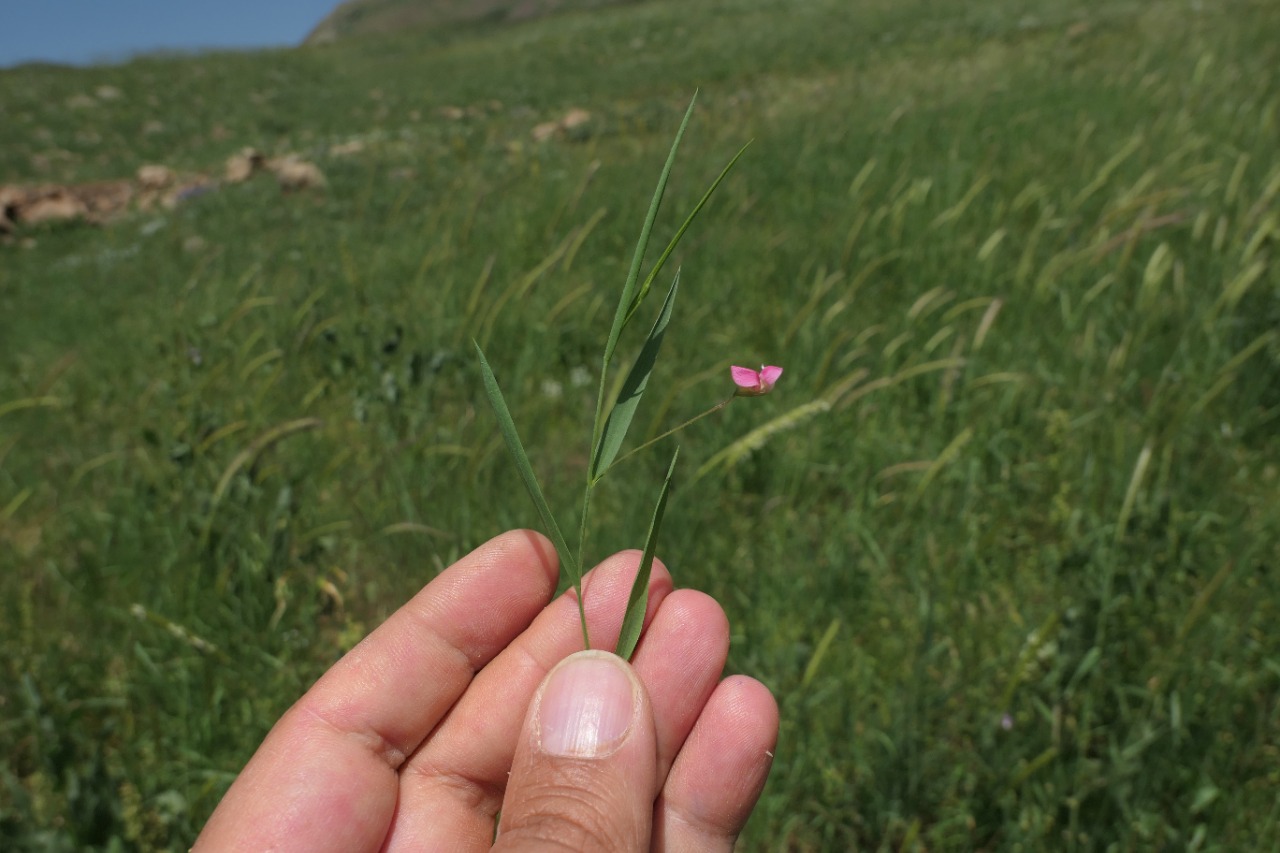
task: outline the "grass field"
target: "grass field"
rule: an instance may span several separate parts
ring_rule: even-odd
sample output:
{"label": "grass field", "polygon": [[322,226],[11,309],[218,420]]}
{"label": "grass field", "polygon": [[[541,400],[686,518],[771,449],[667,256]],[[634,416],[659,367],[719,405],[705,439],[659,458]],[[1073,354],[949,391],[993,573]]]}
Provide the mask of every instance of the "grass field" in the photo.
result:
{"label": "grass field", "polygon": [[[537,524],[487,408],[470,339],[486,346],[554,508],[569,520],[583,475],[600,349],[656,175],[690,94],[702,90],[657,230],[663,244],[734,151],[755,140],[680,249],[682,304],[635,428],[654,436],[726,395],[729,363],[785,365],[777,391],[682,433],[681,469],[659,551],[679,582],[716,595],[734,623],[730,668],[760,677],[778,696],[784,721],[772,779],[742,842],[750,850],[1276,850],[1280,844],[1280,14],[1272,2],[808,0],[653,0],[501,28],[367,37],[294,51],[144,60],[96,69],[29,67],[0,72],[0,182],[126,178],[145,162],[210,172],[244,145],[314,158],[329,186],[286,195],[265,177],[107,225],[30,228],[0,247],[0,845],[5,850],[184,849],[272,722],[333,661],[449,561],[505,528]],[[666,459],[658,452],[628,463],[636,485],[611,477],[593,501],[593,557],[641,544]],[[592,116],[571,138],[535,143],[530,129],[580,106]]]}

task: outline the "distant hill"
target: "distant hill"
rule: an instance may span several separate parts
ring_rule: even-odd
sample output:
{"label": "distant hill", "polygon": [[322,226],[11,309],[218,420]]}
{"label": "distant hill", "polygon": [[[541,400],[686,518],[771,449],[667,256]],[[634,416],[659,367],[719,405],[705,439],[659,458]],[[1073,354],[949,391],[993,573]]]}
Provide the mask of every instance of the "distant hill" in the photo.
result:
{"label": "distant hill", "polygon": [[529,20],[560,12],[639,2],[643,0],[346,0],[316,26],[304,41],[308,44],[323,43],[354,35],[385,33],[407,28],[436,27],[481,22],[513,22]]}

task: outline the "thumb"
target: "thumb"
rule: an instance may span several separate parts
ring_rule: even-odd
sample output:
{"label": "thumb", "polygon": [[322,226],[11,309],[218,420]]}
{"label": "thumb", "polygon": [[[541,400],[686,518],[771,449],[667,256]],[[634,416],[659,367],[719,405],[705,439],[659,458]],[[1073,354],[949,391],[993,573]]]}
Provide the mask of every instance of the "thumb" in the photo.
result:
{"label": "thumb", "polygon": [[574,654],[560,662],[543,681],[527,713],[504,800],[495,851],[574,850],[648,851],[656,792],[656,742],[652,714],[646,691],[631,667],[617,655],[591,649]]}

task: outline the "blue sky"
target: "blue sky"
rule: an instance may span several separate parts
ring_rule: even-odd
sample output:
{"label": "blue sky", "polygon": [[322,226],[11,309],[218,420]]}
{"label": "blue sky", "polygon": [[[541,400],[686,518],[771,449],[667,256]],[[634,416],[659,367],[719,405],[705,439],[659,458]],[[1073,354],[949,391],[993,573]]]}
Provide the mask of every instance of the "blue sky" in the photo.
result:
{"label": "blue sky", "polygon": [[136,53],[157,50],[190,50],[215,47],[245,48],[297,44],[340,0],[0,0],[0,68],[32,60],[85,64],[100,61],[118,61]]}

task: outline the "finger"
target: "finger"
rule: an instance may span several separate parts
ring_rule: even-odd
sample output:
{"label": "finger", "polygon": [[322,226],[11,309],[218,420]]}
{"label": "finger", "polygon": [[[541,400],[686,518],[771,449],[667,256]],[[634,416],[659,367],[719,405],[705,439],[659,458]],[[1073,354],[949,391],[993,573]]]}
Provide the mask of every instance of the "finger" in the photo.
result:
{"label": "finger", "polygon": [[587,651],[568,657],[549,674],[537,693],[525,721],[504,803],[495,851],[594,850],[638,853],[649,849],[656,781],[655,735],[650,707],[641,681],[628,664],[609,652]]}
{"label": "finger", "polygon": [[[540,683],[559,661],[583,647],[576,595],[570,590],[551,604],[513,644],[486,667],[424,746],[402,768],[399,812],[385,849],[390,853],[405,850],[486,848],[492,840],[495,816],[501,806],[525,714]],[[616,642],[630,590],[639,566],[640,551],[626,551],[607,559],[583,578],[583,597],[592,645],[611,649]],[[655,561],[650,578],[647,623],[672,589],[671,576],[660,562]]]}
{"label": "finger", "polygon": [[380,847],[397,803],[398,768],[469,685],[475,674],[529,624],[555,591],[556,562],[553,549],[543,537],[530,531],[513,531],[491,540],[441,574],[333,667],[278,722],[216,810],[197,843],[197,848],[290,849],[355,851]]}
{"label": "finger", "polygon": [[658,748],[658,779],[664,779],[705,704],[720,681],[729,647],[729,624],[722,608],[712,597],[694,590],[677,590],[667,597],[649,625],[638,648],[633,664],[648,692],[653,706]]}
{"label": "finger", "polygon": [[724,680],[713,693],[675,761],[654,809],[654,849],[669,853],[729,853],[734,844],[758,800],[771,767],[778,731],[778,709],[770,691],[757,681],[740,675]]}

